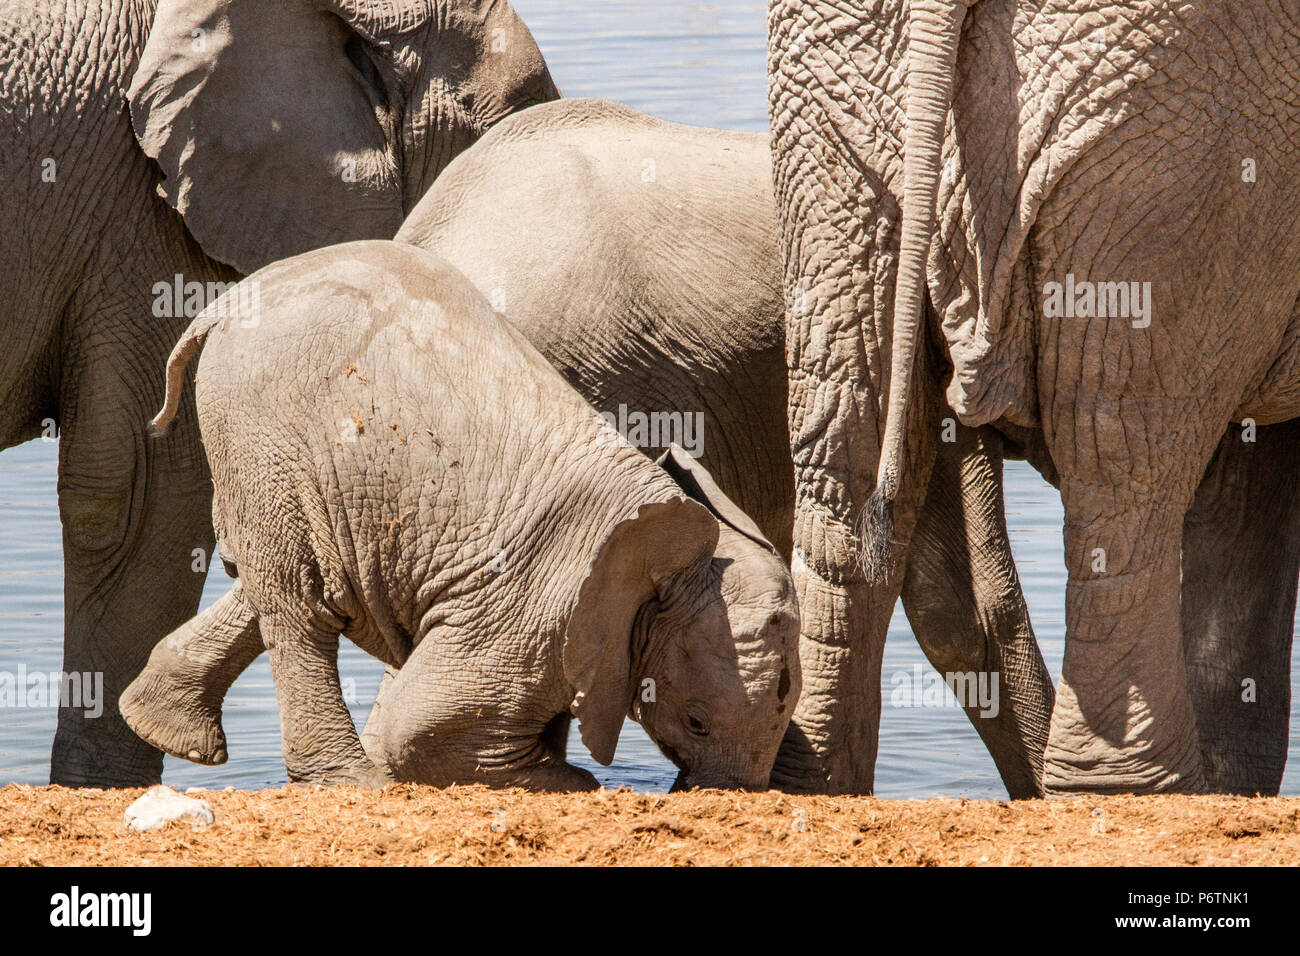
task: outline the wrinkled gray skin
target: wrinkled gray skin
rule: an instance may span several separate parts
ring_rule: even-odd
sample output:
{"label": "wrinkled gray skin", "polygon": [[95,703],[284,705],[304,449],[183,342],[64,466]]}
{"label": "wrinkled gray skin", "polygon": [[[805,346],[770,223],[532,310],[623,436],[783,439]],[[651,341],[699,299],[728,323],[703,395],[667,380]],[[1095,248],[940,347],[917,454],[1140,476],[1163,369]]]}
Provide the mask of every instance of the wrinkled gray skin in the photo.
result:
{"label": "wrinkled gray skin", "polygon": [[[1232,426],[1212,459],[1183,524],[1182,569],[1182,608],[1183,646],[1189,693],[1195,713],[1206,788],[1212,792],[1277,795],[1284,773],[1290,737],[1292,647],[1300,560],[1300,491],[1294,477],[1300,473],[1300,420],[1259,427],[1254,442],[1242,442],[1240,429]],[[1251,694],[1242,685],[1247,680],[1254,686]]]}
{"label": "wrinkled gray skin", "polygon": [[[780,268],[768,137],[674,125],[604,100],[562,100],[507,119],[454,162],[413,211],[395,238],[436,252],[461,269],[598,411],[701,413],[703,420],[701,464],[788,556],[794,512],[793,472],[786,420],[786,377]],[[902,599],[920,644],[940,672],[999,671],[999,712],[992,718],[967,709],[1013,797],[1037,795],[1053,695],[1033,634],[1006,536],[1001,490],[1001,437],[994,432],[960,428],[955,442],[942,447],[904,582]],[[834,685],[805,679],[803,708],[814,708],[829,720],[861,703]],[[789,768],[773,782],[792,789],[842,788],[807,765]],[[884,637],[883,623],[877,643],[849,666],[878,673]],[[875,696],[870,751],[853,755],[871,773],[879,699]],[[804,659],[805,673],[825,670],[825,654],[817,650]],[[651,436],[645,452],[656,455],[664,446]],[[835,608],[804,595],[824,615]]]}
{"label": "wrinkled gray skin", "polygon": [[[167,405],[154,424],[164,429],[175,413],[186,366],[199,352],[197,414],[215,485],[213,515],[225,557],[240,580],[229,595],[162,642],[120,702],[128,724],[157,747],[205,763],[225,759],[217,692],[245,662],[255,629],[270,654],[290,780],[470,783],[562,790],[595,788],[595,778],[565,762],[564,744],[571,704],[592,757],[608,765],[628,710],[682,771],[679,786],[764,787],[798,692],[798,612],[789,571],[755,526],[680,449],[661,468],[623,442],[458,271],[428,252],[396,243],[362,242],[333,247],[275,263],[244,281],[260,290],[260,309],[249,327],[211,307],[184,334],[169,363]],[[397,671],[364,751],[341,694],[335,660],[340,632]]]}
{"label": "wrinkled gray skin", "polygon": [[[143,424],[162,399],[165,357],[202,303],[185,312],[156,308],[157,283],[225,281],[286,255],[349,238],[390,237],[433,176],[493,122],[521,107],[557,96],[535,42],[507,3],[448,0],[426,2],[181,0],[15,0],[0,11],[0,202],[7,226],[0,244],[0,297],[5,303],[0,361],[0,449],[31,439],[56,422],[60,439],[58,488],[65,560],[65,670],[103,672],[105,690],[115,697],[139,670],[155,642],[195,613],[207,565],[195,555],[211,553],[210,484],[187,396],[180,421],[165,441],[147,442]],[[51,762],[53,783],[138,786],[159,780],[163,756],[140,741],[113,711],[94,721],[61,709]],[[503,52],[489,49],[496,30]]]}
{"label": "wrinkled gray skin", "polygon": [[[1299,413],[1294,305],[1299,291],[1298,177],[1300,6],[1214,0],[1169,6],[1084,2],[885,0],[857,19],[833,3],[774,0],[768,12],[773,151],[787,289],[806,290],[820,308],[813,323],[792,314],[790,406],[799,508],[830,519],[795,545],[829,553],[815,583],[799,582],[805,616],[819,617],[807,594],[840,577],[847,610],[819,640],[834,646],[869,642],[878,607],[892,605],[934,457],[940,399],[931,383],[952,373],[946,398],[964,422],[1012,432],[1061,489],[1066,516],[1067,649],[1045,763],[1047,791],[1276,790],[1285,756],[1289,644],[1296,583],[1296,492],[1284,484],[1296,451],[1290,423],[1261,431],[1258,446],[1243,445],[1235,420],[1280,423]],[[1092,282],[1150,282],[1154,308],[1149,328],[1134,328],[1128,318],[1047,318],[1044,286],[1070,275]],[[860,715],[813,736],[814,759],[838,769],[864,737]],[[806,666],[805,682],[845,681],[847,669],[833,661],[826,676]],[[1246,678],[1258,683],[1258,703],[1241,700]],[[1244,182],[1242,158],[1252,159],[1258,182]],[[792,727],[816,724],[801,703]],[[1239,568],[1233,541],[1250,557]]]}

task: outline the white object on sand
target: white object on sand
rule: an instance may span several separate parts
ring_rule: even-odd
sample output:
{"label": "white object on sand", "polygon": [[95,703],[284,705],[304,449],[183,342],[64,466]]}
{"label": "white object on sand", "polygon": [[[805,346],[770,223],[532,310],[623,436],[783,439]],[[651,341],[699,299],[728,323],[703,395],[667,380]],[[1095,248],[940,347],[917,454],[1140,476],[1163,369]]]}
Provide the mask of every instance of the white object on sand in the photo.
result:
{"label": "white object on sand", "polygon": [[157,829],[174,820],[190,819],[195,827],[213,823],[215,818],[211,805],[204,801],[185,796],[165,785],[156,785],[134,802],[125,812],[124,821],[128,827],[140,831],[147,831]]}

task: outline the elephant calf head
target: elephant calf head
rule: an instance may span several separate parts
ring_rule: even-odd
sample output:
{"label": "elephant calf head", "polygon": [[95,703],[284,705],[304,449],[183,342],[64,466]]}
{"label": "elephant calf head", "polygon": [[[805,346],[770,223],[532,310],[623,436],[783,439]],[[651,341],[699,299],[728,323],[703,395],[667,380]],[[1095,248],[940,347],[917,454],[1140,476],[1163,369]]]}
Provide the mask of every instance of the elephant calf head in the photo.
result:
{"label": "elephant calf head", "polygon": [[166,174],[158,189],[208,255],[247,274],[271,262],[318,247],[357,239],[390,238],[438,173],[498,120],[524,107],[559,97],[543,58],[526,26],[505,0],[274,0],[162,0],[128,94],[132,124],[141,146]]}
{"label": "elephant calf head", "polygon": [[[577,705],[583,740],[597,762],[611,762],[623,719],[629,712],[680,771],[674,790],[695,787],[764,789],[800,689],[798,644],[799,613],[790,571],[750,518],[723,494],[708,473],[675,444],[659,461],[689,496],[712,512],[716,544],[688,564],[673,562],[676,569],[655,574],[653,555],[665,550],[647,542],[634,521],[606,542],[581,593],[563,648],[565,665],[580,693]],[[680,521],[667,530],[674,550],[681,553],[692,533],[691,523]]]}

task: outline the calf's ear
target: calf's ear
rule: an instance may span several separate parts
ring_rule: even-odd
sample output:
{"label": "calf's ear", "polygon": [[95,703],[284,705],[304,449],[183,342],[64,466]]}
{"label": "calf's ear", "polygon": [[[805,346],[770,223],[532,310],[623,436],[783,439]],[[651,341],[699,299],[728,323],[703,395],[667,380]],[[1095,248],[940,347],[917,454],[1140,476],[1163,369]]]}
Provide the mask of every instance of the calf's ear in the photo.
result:
{"label": "calf's ear", "polygon": [[750,516],[731,500],[718,486],[709,472],[695,458],[674,442],[656,463],[665,470],[690,497],[706,506],[719,520],[741,535],[753,541],[774,554],[778,552]]}
{"label": "calf's ear", "polygon": [[582,582],[563,643],[564,673],[576,692],[573,710],[579,721],[582,740],[596,761],[606,766],[612,761],[621,728],[636,692],[631,645],[633,625],[639,608],[657,597],[669,581],[698,562],[708,562],[716,548],[719,532],[717,521],[704,506],[686,497],[642,504],[634,515],[619,522],[600,544]]}

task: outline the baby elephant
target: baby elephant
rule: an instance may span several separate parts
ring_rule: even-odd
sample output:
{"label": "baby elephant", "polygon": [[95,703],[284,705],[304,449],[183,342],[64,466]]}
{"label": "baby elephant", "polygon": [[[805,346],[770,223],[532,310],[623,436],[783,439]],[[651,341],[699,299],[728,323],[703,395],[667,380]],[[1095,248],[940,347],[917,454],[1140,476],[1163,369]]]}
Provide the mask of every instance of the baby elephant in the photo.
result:
{"label": "baby elephant", "polygon": [[[608,765],[629,711],[681,771],[678,786],[764,787],[800,688],[797,607],[788,569],[755,526],[679,448],[653,463],[621,439],[460,273],[432,253],[397,243],[371,241],[335,246],[282,261],[255,273],[196,318],[168,363],[166,405],[153,424],[162,429],[177,414],[187,365],[201,352],[196,389],[198,415],[214,481],[214,518],[228,572],[239,576],[232,592],[160,643],[120,702],[124,718],[145,740],[169,753],[207,764],[226,760],[220,701],[236,675],[264,648],[269,652],[280,711],[285,762],[291,780],[472,783],[556,790],[595,788],[595,778],[564,760],[571,712],[594,759]],[[398,671],[384,692],[382,718],[367,728],[368,755],[342,698],[336,664],[339,633]]]}

